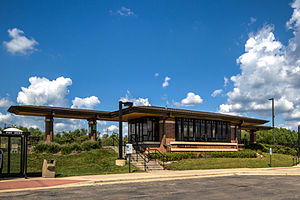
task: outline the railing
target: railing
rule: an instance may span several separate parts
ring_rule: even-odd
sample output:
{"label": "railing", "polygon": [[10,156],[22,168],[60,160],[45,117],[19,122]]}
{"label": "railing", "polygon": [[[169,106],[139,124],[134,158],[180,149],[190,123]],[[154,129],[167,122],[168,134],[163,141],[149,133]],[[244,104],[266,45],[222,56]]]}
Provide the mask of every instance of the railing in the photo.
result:
{"label": "railing", "polygon": [[[113,146],[118,146],[119,144],[119,139],[116,137],[112,137],[113,141]],[[126,146],[125,142],[123,140],[122,148],[123,146],[123,154],[125,154]]]}
{"label": "railing", "polygon": [[132,141],[134,148],[139,155],[143,156],[145,162],[145,166],[152,158],[148,158],[150,157],[146,155],[154,154],[154,157],[155,161],[160,160],[157,158],[161,157],[162,159],[163,165],[163,169],[165,169],[165,162],[167,161],[166,156],[165,154],[156,149],[155,149],[151,151],[145,149],[140,145],[137,143],[139,142],[134,139],[136,138],[132,138]]}
{"label": "railing", "polygon": [[167,159],[166,160],[166,155],[158,150],[156,149],[151,152],[147,151],[150,153],[155,155],[154,158],[155,156],[155,161],[160,160],[157,158],[162,157],[163,165],[163,169],[165,169],[165,163]]}

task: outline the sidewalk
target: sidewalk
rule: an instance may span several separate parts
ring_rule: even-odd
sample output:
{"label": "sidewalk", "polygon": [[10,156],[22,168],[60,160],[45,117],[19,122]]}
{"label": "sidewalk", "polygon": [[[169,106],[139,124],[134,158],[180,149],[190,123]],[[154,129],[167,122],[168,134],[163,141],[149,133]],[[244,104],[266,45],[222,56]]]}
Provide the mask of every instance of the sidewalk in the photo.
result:
{"label": "sidewalk", "polygon": [[248,168],[226,169],[202,170],[173,171],[168,170],[148,172],[146,173],[115,174],[103,175],[79,176],[59,178],[31,178],[27,179],[21,178],[9,180],[0,180],[0,193],[5,192],[28,190],[33,190],[53,188],[62,188],[71,187],[86,186],[108,184],[112,184],[134,182],[157,181],[162,181],[167,180],[196,178],[207,177],[225,176],[242,175],[300,175],[300,166],[294,166],[296,167],[273,168]]}

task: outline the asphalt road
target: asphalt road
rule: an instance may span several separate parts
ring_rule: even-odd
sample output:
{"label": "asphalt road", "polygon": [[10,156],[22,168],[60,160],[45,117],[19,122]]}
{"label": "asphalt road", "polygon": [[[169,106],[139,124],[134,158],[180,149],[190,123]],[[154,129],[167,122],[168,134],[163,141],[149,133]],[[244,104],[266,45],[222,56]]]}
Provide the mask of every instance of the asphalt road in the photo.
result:
{"label": "asphalt road", "polygon": [[70,199],[74,200],[79,199],[81,200],[86,199],[173,199],[223,199],[221,200],[228,199],[232,200],[235,199],[300,199],[300,176],[228,176],[224,177],[220,177],[200,178],[177,180],[127,183],[78,187],[40,190],[4,193],[0,193],[0,200],[9,199],[40,199]]}

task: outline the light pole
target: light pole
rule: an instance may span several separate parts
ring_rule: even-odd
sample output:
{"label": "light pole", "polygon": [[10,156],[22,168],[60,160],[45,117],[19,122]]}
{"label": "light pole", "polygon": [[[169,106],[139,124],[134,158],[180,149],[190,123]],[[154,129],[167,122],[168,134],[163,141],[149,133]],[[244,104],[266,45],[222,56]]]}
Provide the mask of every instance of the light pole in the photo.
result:
{"label": "light pole", "polygon": [[125,102],[119,101],[119,159],[123,159],[123,152],[122,145],[123,141],[122,126],[122,105],[130,107],[134,106],[133,105],[133,103],[131,102]]}
{"label": "light pole", "polygon": [[268,99],[272,101],[272,120],[273,134],[273,145],[275,145],[275,141],[274,126],[274,117],[275,119],[274,110],[274,98],[272,98]]}

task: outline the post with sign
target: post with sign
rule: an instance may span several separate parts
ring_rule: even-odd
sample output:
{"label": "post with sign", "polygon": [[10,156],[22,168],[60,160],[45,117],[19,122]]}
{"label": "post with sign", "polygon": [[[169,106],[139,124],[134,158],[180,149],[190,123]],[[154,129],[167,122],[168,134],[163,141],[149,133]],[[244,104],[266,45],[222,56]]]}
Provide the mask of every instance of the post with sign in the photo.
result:
{"label": "post with sign", "polygon": [[272,148],[270,148],[270,162],[269,166],[272,167],[272,161],[271,163],[272,153]]}
{"label": "post with sign", "polygon": [[133,148],[132,144],[126,144],[126,155],[128,155],[129,161],[129,173],[131,173],[131,167],[130,169],[131,165],[131,156]]}

